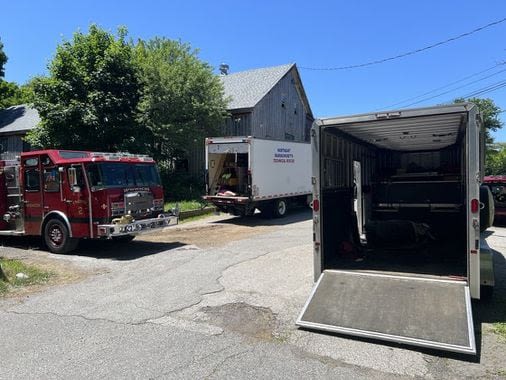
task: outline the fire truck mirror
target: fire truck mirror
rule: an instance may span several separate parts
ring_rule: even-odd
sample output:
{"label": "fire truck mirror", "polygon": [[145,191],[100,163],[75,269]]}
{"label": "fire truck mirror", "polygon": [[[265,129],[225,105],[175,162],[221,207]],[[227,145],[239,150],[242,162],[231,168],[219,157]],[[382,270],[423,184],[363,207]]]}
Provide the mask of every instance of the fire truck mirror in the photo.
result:
{"label": "fire truck mirror", "polygon": [[[77,186],[77,175],[76,168],[72,167],[71,166],[68,170],[68,177],[69,183],[73,190],[73,191],[77,192],[74,190]],[[79,190],[80,192],[80,189]]]}

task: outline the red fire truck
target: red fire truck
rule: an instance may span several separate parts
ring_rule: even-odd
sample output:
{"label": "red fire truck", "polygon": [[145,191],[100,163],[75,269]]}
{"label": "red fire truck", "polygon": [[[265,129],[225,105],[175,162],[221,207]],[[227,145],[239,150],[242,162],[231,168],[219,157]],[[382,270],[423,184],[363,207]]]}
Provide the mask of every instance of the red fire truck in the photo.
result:
{"label": "red fire truck", "polygon": [[66,253],[75,249],[80,239],[113,239],[127,241],[142,233],[153,232],[178,223],[178,211],[174,210],[167,214],[163,213],[164,202],[163,191],[158,171],[153,159],[147,156],[124,153],[110,153],[56,150],[43,150],[23,153],[18,160],[0,160],[0,235],[19,236],[28,235],[42,236],[49,250],[55,253]]}

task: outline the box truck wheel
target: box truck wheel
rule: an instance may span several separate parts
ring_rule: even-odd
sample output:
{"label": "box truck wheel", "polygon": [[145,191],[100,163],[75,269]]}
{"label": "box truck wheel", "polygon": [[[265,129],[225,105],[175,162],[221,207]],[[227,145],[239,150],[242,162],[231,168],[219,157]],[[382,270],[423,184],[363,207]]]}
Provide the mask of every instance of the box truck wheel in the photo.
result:
{"label": "box truck wheel", "polygon": [[50,219],[46,224],[44,230],[44,240],[47,246],[51,252],[56,253],[67,253],[73,251],[77,247],[78,243],[78,239],[71,238],[67,225],[59,219]]}
{"label": "box truck wheel", "polygon": [[274,216],[278,218],[284,217],[286,215],[288,207],[287,204],[286,200],[282,199],[278,199],[280,200],[276,200],[274,206]]}

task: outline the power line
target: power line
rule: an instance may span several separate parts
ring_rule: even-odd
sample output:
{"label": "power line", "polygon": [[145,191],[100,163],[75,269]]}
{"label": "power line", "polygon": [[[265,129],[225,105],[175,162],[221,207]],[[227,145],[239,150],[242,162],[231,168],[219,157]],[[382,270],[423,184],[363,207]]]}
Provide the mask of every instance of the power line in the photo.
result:
{"label": "power line", "polygon": [[431,49],[462,38],[466,37],[483,30],[493,26],[497,25],[506,21],[506,17],[502,19],[498,20],[461,34],[436,43],[417,49],[410,51],[394,56],[386,58],[359,64],[345,66],[335,67],[307,67],[301,66],[300,69],[320,71],[327,71],[342,70],[358,68],[379,64],[412,55]]}
{"label": "power line", "polygon": [[484,77],[470,82],[460,86],[451,89],[434,95],[429,97],[424,98],[420,100],[413,102],[410,103],[400,108],[403,108],[408,107],[414,105],[442,96],[455,91],[456,90],[460,89],[479,82],[492,77],[506,71],[506,69],[504,69]]}
{"label": "power line", "polygon": [[469,98],[495,91],[506,86],[506,80],[502,80],[504,81],[497,82],[488,86],[474,91],[463,96],[460,97],[464,98]]}
{"label": "power line", "polygon": [[484,70],[471,74],[465,77],[434,89],[421,94],[416,96],[411,97],[380,108],[383,109],[387,109],[409,101],[414,100],[433,93],[440,90],[447,88],[455,84],[460,83],[466,80],[494,69],[502,65],[506,64],[506,62],[501,62]]}

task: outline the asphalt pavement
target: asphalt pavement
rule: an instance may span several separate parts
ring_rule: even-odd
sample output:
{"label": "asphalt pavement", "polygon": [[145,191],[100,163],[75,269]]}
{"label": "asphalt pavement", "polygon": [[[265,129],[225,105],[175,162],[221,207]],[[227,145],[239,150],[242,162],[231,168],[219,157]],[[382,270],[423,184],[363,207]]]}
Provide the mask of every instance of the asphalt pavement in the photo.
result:
{"label": "asphalt pavement", "polygon": [[[312,232],[311,213],[298,210],[282,220],[269,221],[254,217],[247,220],[220,215],[182,225],[181,230],[199,228],[199,234],[220,234],[220,226],[228,227],[220,243],[206,248],[186,242],[170,241],[170,228],[166,233],[169,242],[136,241],[122,245],[87,243],[73,255],[53,255],[38,249],[27,250],[23,243],[9,243],[0,248],[0,255],[14,257],[28,255],[53,260],[87,273],[77,281],[48,287],[32,294],[0,300],[0,378],[267,378],[420,378],[500,377],[506,374],[506,343],[491,331],[492,325],[503,317],[494,312],[497,303],[505,302],[506,294],[504,254],[506,250],[506,228],[493,228],[488,240],[493,249],[501,277],[492,302],[478,307],[480,354],[475,360],[435,352],[296,329],[295,321],[313,285]],[[262,234],[244,234],[238,239],[231,238],[235,224],[243,230],[262,225]]]}

